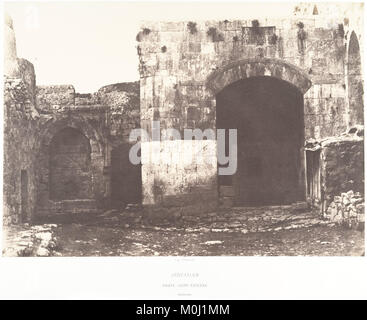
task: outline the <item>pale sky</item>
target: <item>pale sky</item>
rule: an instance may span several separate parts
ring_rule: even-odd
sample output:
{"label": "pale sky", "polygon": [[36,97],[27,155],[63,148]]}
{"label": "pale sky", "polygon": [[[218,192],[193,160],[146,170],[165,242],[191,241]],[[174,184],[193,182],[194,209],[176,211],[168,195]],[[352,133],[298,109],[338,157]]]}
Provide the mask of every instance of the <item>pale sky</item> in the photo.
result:
{"label": "pale sky", "polygon": [[[224,20],[237,19],[260,18],[264,11],[264,3],[215,3],[211,2],[203,3],[175,3],[99,2],[36,2],[5,2],[5,11],[12,17],[16,36],[18,57],[25,58],[34,64],[36,72],[37,84],[41,85],[58,84],[73,84],[77,92],[83,93],[96,91],[101,87],[105,85],[118,82],[135,81],[139,79],[135,37],[139,30],[139,21],[144,20],[183,20],[190,21],[218,19]],[[271,16],[291,16],[297,2],[290,3],[265,3],[267,13],[271,12]]]}

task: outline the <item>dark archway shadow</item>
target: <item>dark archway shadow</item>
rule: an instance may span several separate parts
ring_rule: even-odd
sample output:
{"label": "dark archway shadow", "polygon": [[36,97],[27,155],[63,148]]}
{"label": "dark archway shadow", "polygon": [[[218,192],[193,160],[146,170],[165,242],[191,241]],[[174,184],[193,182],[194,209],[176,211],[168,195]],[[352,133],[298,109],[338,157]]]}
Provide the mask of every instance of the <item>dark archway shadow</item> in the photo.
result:
{"label": "dark archway shadow", "polygon": [[81,199],[93,199],[92,195],[91,148],[89,140],[78,130],[70,127],[66,127],[55,134],[51,141],[49,148],[49,185],[50,199],[54,201]]}
{"label": "dark archway shadow", "polygon": [[129,157],[129,152],[131,145],[127,144],[124,144],[112,149],[111,154],[111,204],[112,208],[119,209],[123,208],[128,204],[141,204],[142,200],[142,186],[141,165],[135,165],[130,162]]}
{"label": "dark archway shadow", "polygon": [[303,145],[304,138],[303,97],[302,92],[288,82],[271,77],[264,76],[260,77],[253,77],[232,83],[219,92],[216,97],[217,129],[237,129],[237,144],[238,148],[237,161],[237,172],[232,176],[218,176],[220,197],[222,187],[234,189],[230,192],[234,195],[234,205],[243,206],[273,205],[286,204],[305,200]]}

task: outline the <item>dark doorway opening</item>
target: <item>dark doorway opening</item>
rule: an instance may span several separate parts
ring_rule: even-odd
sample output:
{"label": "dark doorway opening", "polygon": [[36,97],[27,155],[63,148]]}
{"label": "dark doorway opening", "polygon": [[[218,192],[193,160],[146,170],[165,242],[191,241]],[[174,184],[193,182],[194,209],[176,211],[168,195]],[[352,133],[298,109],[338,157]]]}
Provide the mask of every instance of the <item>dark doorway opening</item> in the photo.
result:
{"label": "dark doorway opening", "polygon": [[306,168],[307,176],[307,196],[310,202],[315,206],[321,204],[321,182],[320,159],[320,150],[306,150],[306,162],[307,170]]}
{"label": "dark doorway opening", "polygon": [[21,170],[21,222],[24,222],[28,220],[28,175],[26,170]]}
{"label": "dark doorway opening", "polygon": [[222,185],[227,189],[229,184],[233,187],[234,205],[249,206],[285,204],[305,200],[305,193],[303,159],[302,151],[304,136],[303,107],[303,95],[298,89],[285,81],[270,77],[253,77],[236,82],[223,89],[217,96],[217,129],[237,129],[237,172],[231,176],[219,176],[219,193]]}
{"label": "dark doorway opening", "polygon": [[79,131],[73,128],[67,127],[56,134],[53,138],[50,145],[50,161],[49,165],[50,169],[49,183],[50,187],[50,199],[57,201],[79,199],[92,199],[91,149],[89,139]]}
{"label": "dark doorway opening", "polygon": [[141,165],[135,165],[130,162],[129,155],[130,145],[126,144],[127,145],[122,145],[113,149],[111,153],[111,204],[113,208],[122,208],[128,204],[140,204],[142,200],[142,190],[141,169]]}

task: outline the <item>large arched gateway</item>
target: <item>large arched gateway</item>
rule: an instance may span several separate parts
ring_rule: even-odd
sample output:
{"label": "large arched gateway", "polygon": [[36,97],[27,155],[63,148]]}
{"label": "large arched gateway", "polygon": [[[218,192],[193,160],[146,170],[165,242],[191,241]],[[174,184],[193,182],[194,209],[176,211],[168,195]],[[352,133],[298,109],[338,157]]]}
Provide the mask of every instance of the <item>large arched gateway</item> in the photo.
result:
{"label": "large arched gateway", "polygon": [[303,95],[297,88],[282,80],[271,77],[252,77],[247,79],[237,81],[226,87],[216,95],[217,128],[230,129],[237,129],[237,172],[231,176],[219,176],[219,193],[223,193],[223,188],[231,187],[235,205],[260,205],[281,204],[304,200],[304,185],[302,163],[302,152],[304,132],[303,117]]}
{"label": "large arched gateway", "polygon": [[229,64],[215,71],[208,77],[207,85],[215,96],[216,110],[216,129],[237,129],[237,172],[231,176],[218,176],[218,188],[220,200],[231,198],[230,204],[243,206],[282,204],[305,200],[305,176],[303,147],[304,143],[304,110],[303,95],[311,85],[311,81],[299,68],[278,59],[246,59]]}

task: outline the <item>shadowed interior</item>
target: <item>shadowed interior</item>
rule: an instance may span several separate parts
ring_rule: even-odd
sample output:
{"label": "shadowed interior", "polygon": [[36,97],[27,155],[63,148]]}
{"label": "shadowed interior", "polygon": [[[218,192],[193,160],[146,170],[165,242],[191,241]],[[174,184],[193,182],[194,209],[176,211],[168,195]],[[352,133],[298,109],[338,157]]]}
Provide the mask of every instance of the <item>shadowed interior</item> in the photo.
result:
{"label": "shadowed interior", "polygon": [[233,83],[221,91],[217,96],[217,129],[237,129],[238,148],[237,171],[233,176],[219,176],[219,185],[233,186],[234,192],[234,204],[247,206],[258,205],[285,204],[304,199],[304,185],[302,173],[302,155],[301,151],[304,137],[303,110],[303,96],[299,90],[285,81],[270,77],[254,77]]}
{"label": "shadowed interior", "polygon": [[141,166],[132,164],[129,159],[129,155],[130,145],[125,144],[113,149],[111,153],[111,202],[113,208],[121,208],[127,204],[137,204],[141,203],[142,193]]}
{"label": "shadowed interior", "polygon": [[50,146],[50,160],[49,164],[50,170],[50,199],[58,201],[62,200],[83,199],[92,199],[91,168],[91,149],[89,140],[79,131],[73,128],[67,127],[56,134],[52,140]]}

